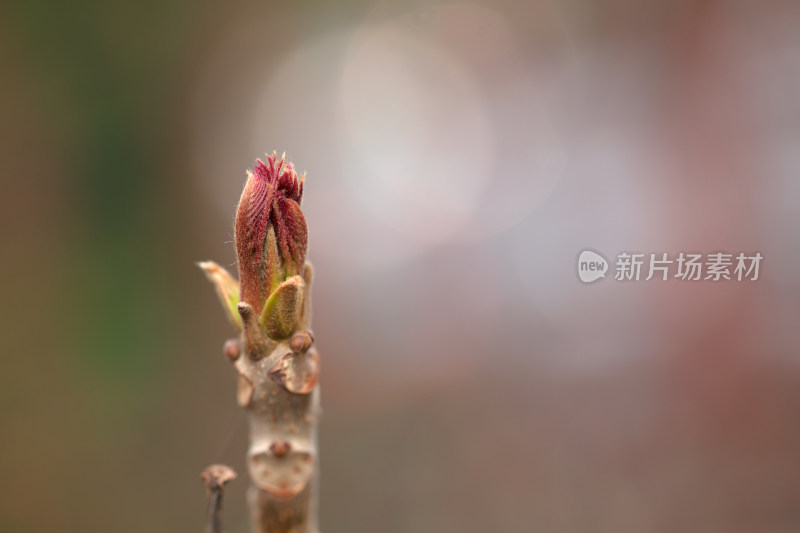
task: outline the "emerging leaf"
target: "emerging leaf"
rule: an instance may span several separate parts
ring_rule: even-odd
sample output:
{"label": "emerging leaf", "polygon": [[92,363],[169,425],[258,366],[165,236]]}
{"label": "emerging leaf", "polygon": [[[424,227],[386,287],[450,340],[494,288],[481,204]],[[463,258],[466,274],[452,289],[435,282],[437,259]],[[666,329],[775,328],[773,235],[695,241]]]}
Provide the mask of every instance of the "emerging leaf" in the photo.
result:
{"label": "emerging leaf", "polygon": [[241,318],[237,308],[240,296],[240,289],[239,284],[224,268],[212,261],[206,261],[197,263],[214,286],[217,294],[225,312],[229,320],[238,331],[242,330]]}
{"label": "emerging leaf", "polygon": [[252,173],[248,173],[248,178],[238,206],[235,225],[235,239],[241,285],[241,299],[251,305],[257,314],[261,312],[267,299],[280,284],[289,278],[303,272],[307,247],[307,227],[300,205],[302,199],[304,176],[299,178],[292,164],[285,162],[285,155],[278,161],[275,152],[267,156],[268,165],[258,159]]}
{"label": "emerging leaf", "polygon": [[290,336],[295,330],[301,311],[304,288],[304,280],[298,275],[290,278],[284,282],[271,294],[264,307],[260,322],[269,337],[276,340],[284,339]]}

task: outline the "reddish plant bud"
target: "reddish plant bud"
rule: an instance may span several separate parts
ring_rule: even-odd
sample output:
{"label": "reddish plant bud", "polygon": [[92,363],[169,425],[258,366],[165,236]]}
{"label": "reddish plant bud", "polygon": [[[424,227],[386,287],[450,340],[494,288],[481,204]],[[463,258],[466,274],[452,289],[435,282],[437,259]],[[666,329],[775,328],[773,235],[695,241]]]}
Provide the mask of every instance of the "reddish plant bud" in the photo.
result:
{"label": "reddish plant bud", "polygon": [[267,156],[268,165],[258,159],[252,173],[248,172],[248,178],[238,206],[235,224],[235,240],[241,288],[241,300],[251,305],[256,313],[260,313],[268,297],[285,280],[296,275],[302,275],[307,247],[307,225],[300,206],[305,175],[299,178],[292,163],[285,163],[285,155],[278,160],[274,152]]}

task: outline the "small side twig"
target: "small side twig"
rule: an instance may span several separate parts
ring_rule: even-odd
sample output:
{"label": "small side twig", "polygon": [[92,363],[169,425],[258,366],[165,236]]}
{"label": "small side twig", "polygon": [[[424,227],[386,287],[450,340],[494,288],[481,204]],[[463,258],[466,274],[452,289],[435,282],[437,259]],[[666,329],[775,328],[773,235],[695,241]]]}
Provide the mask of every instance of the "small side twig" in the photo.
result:
{"label": "small side twig", "polygon": [[237,477],[236,471],[225,465],[214,464],[208,467],[202,472],[201,476],[209,491],[207,510],[206,529],[206,533],[223,533],[223,529],[221,515],[223,499],[223,493],[224,485]]}

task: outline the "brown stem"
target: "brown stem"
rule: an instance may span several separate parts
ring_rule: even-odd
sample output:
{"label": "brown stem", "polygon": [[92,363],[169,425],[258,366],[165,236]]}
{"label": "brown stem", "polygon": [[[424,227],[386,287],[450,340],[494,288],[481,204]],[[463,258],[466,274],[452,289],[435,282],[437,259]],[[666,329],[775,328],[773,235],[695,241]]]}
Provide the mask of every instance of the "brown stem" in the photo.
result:
{"label": "brown stem", "polygon": [[[238,309],[242,318],[243,330],[238,349],[228,344],[224,350],[239,374],[237,402],[248,411],[250,422],[250,447],[246,458],[252,483],[248,494],[254,533],[318,533],[316,502],[317,480],[317,443],[316,428],[319,415],[319,357],[313,345],[314,338],[309,328],[308,291],[306,293],[296,332],[287,339],[276,341],[265,335],[256,321],[252,306],[240,302]],[[306,264],[306,289],[311,284],[311,268]]]}

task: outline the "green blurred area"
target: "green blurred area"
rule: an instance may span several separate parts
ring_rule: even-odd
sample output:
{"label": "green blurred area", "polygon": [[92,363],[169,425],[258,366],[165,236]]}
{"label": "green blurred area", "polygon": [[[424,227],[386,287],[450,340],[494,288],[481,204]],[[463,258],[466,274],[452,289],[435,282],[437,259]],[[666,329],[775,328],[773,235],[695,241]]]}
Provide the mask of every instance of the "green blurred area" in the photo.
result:
{"label": "green blurred area", "polygon": [[[5,501],[0,507],[0,530],[19,531],[31,522],[48,531],[118,530],[101,510],[139,491],[142,478],[155,477],[158,463],[170,461],[153,453],[154,466],[141,472],[142,454],[155,415],[166,401],[164,385],[176,368],[175,353],[187,310],[178,296],[193,266],[183,259],[192,224],[182,212],[191,193],[181,194],[186,182],[171,175],[182,170],[176,160],[182,150],[181,101],[186,89],[185,64],[204,5],[197,2],[151,2],[116,4],[98,2],[9,2],[2,7],[3,77],[8,82],[0,106],[17,120],[6,124],[3,141],[13,158],[26,168],[4,178],[4,205],[32,200],[20,219],[5,227],[19,253],[11,266],[10,300],[18,303],[3,312],[11,342],[7,353],[21,354],[4,367],[2,378],[5,450],[0,461],[7,478],[19,487],[3,491]],[[88,489],[109,495],[85,507],[74,498]],[[141,517],[141,528],[152,525],[153,517]]]}
{"label": "green blurred area", "polygon": [[59,302],[81,302],[80,310],[66,314],[63,333],[87,366],[85,370],[102,378],[137,383],[147,378],[164,339],[165,318],[179,311],[175,303],[161,298],[168,286],[164,268],[168,243],[178,238],[170,219],[168,199],[162,194],[167,156],[175,146],[174,103],[179,99],[181,54],[186,52],[189,3],[140,3],[117,6],[97,2],[53,3],[20,1],[7,21],[29,59],[30,79],[48,124],[66,148],[59,178],[66,180],[65,196],[59,199],[71,208],[69,252],[62,264],[64,277],[75,281],[62,287],[69,292],[56,296]]}

